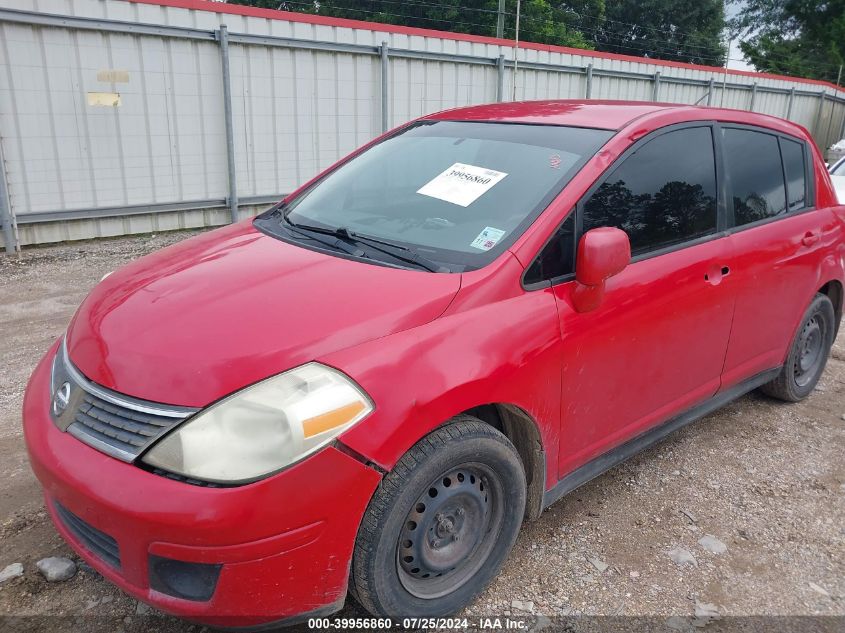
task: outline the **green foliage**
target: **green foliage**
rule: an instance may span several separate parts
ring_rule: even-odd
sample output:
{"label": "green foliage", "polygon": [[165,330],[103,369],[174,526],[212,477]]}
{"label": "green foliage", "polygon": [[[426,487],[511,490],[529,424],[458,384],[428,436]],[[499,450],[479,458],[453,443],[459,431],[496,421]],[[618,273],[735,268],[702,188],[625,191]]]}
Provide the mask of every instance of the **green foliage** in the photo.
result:
{"label": "green foliage", "polygon": [[[571,0],[563,3],[558,0],[521,0],[520,40],[711,65],[723,65],[725,50],[721,41],[724,19],[722,0]],[[489,36],[497,35],[498,0],[228,0],[233,4],[243,4],[330,16]],[[507,0],[505,5],[504,38],[514,39],[516,0]]]}
{"label": "green foliage", "polygon": [[845,63],[845,0],[829,0],[825,2],[802,0],[730,0],[742,8],[730,24],[733,33],[743,37],[740,47],[747,59],[760,71],[819,79],[836,82],[839,66]]}
{"label": "green foliage", "polygon": [[606,4],[606,18],[594,35],[595,49],[604,51],[684,62],[718,66],[724,64],[726,51],[721,38],[725,23],[722,0],[608,0]]}

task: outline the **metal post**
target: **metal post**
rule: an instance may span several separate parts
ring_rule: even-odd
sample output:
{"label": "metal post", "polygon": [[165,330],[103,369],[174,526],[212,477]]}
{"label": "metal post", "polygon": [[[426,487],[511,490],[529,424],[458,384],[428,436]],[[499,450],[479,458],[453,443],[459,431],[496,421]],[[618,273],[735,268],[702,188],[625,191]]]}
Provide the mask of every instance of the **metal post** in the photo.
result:
{"label": "metal post", "polygon": [[226,25],[221,25],[215,35],[220,44],[224,103],[224,111],[228,172],[228,203],[230,211],[231,221],[234,223],[238,221],[238,199],[236,179],[236,169],[234,151],[234,137],[232,103],[230,66],[229,59],[228,34]]}
{"label": "metal post", "polygon": [[789,93],[787,105],[787,111],[785,117],[788,121],[790,119],[792,110],[795,93],[795,88],[794,86],[790,88]]}
{"label": "metal post", "polygon": [[[831,106],[826,130],[824,139],[826,144],[830,138],[830,134],[834,116],[834,113],[836,109],[836,98],[838,92],[834,94],[833,99]],[[843,67],[840,63],[837,79],[836,85],[838,90],[841,80]],[[838,137],[833,141],[835,142],[842,137]]]}
{"label": "metal post", "polygon": [[512,101],[516,101],[517,95],[518,60],[520,19],[521,9],[521,0],[517,0],[517,7],[515,21],[514,55],[513,63],[514,67],[513,74],[512,97]]}
{"label": "metal post", "polygon": [[505,2],[505,0],[499,0],[498,6],[497,25],[497,38],[503,39],[504,33]]}
{"label": "metal post", "polygon": [[712,102],[713,93],[714,89],[714,80],[712,76],[709,81],[708,91],[707,98],[707,106],[710,106]]}
{"label": "metal post", "polygon": [[593,68],[593,64],[591,63],[586,66],[586,80],[585,99],[591,99],[592,88]]}
{"label": "metal post", "polygon": [[[816,135],[821,134],[819,129],[824,106],[826,97],[826,93],[822,90],[819,94],[819,104],[816,115],[815,121],[813,127],[813,134]],[[819,145],[823,145],[821,139],[817,138],[816,141]]]}
{"label": "metal post", "polygon": [[[845,138],[845,112],[843,112],[843,120],[841,130],[839,135],[837,139]],[[838,77],[837,80],[837,89],[840,85],[841,78],[842,74],[843,66],[844,65],[840,64]],[[843,103],[840,100],[839,103]]]}
{"label": "metal post", "polygon": [[[830,111],[826,128],[825,134],[823,142],[826,146],[830,139],[830,135],[833,119],[834,112],[836,108],[836,104],[835,101],[831,103]],[[835,143],[839,139],[833,139]]]}
{"label": "metal post", "polygon": [[726,49],[726,53],[723,76],[722,79],[722,88],[720,98],[720,107],[724,107],[724,102],[726,91],[726,86],[728,70],[728,66],[730,59],[730,54],[732,39],[728,38]]}
{"label": "metal post", "polygon": [[380,47],[381,71],[381,107],[382,133],[387,132],[389,125],[389,103],[388,96],[389,68],[389,54],[387,41],[383,41]]}
{"label": "metal post", "polygon": [[2,224],[4,239],[4,245],[6,254],[11,254],[20,251],[18,239],[17,230],[14,214],[11,207],[6,180],[5,163],[3,158],[2,145],[0,145],[0,222]]}
{"label": "metal post", "polygon": [[758,86],[757,82],[753,82],[751,89],[751,93],[749,107],[749,111],[754,112],[755,103],[757,94],[757,86]]}
{"label": "metal post", "polygon": [[839,136],[840,139],[845,138],[845,112],[843,112],[843,118],[842,127]]}
{"label": "metal post", "polygon": [[661,75],[660,71],[656,71],[653,76],[653,80],[652,101],[659,101],[659,93],[660,87]]}
{"label": "metal post", "polygon": [[497,84],[496,101],[500,102],[504,101],[504,86],[505,70],[504,55],[499,55],[496,61],[497,71]]}

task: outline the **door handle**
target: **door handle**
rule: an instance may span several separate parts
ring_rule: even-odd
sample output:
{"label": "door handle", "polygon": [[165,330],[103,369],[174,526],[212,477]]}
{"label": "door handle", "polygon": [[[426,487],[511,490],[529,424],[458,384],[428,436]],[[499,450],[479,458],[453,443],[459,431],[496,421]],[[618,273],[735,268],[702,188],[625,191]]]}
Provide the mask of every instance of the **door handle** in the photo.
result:
{"label": "door handle", "polygon": [[819,234],[811,231],[807,231],[801,241],[804,246],[811,246],[818,242],[820,238]]}
{"label": "door handle", "polygon": [[704,276],[704,280],[712,285],[718,285],[722,280],[726,276],[730,273],[730,266],[721,266],[721,267],[714,265]]}

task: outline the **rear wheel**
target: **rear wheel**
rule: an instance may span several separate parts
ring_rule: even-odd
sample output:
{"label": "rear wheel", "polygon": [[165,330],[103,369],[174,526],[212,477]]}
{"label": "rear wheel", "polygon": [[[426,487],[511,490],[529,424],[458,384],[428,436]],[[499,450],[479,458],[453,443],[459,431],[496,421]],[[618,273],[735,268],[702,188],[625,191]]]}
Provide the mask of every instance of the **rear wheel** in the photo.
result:
{"label": "rear wheel", "polygon": [[785,401],[796,402],[804,399],[813,391],[824,370],[834,338],[835,328],[834,308],[829,298],[823,294],[817,294],[805,313],[791,346],[786,361],[779,375],[769,383],[761,387],[761,391],[768,395]]}
{"label": "rear wheel", "polygon": [[451,614],[468,604],[493,578],[510,552],[520,527],[526,502],[526,488],[524,471],[516,449],[502,433],[473,417],[462,415],[422,439],[408,451],[385,478],[370,503],[359,530],[354,553],[350,589],[362,606],[375,615],[394,617],[430,617]]}

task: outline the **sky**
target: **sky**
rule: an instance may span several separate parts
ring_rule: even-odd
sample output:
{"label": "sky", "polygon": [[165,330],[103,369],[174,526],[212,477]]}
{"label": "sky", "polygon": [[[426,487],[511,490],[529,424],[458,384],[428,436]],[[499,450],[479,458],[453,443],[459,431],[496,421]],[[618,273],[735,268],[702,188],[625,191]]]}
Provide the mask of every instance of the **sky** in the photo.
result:
{"label": "sky", "polygon": [[[731,42],[729,54],[728,68],[732,69],[753,71],[755,69],[743,59],[743,55],[739,47],[739,41],[735,40]],[[738,12],[740,7],[734,4],[726,4],[725,10],[727,19],[734,17]]]}
{"label": "sky", "polygon": [[730,49],[728,65],[729,70],[730,69],[754,71],[754,67],[749,64],[742,58],[743,56],[739,46],[738,41],[732,41]]}

